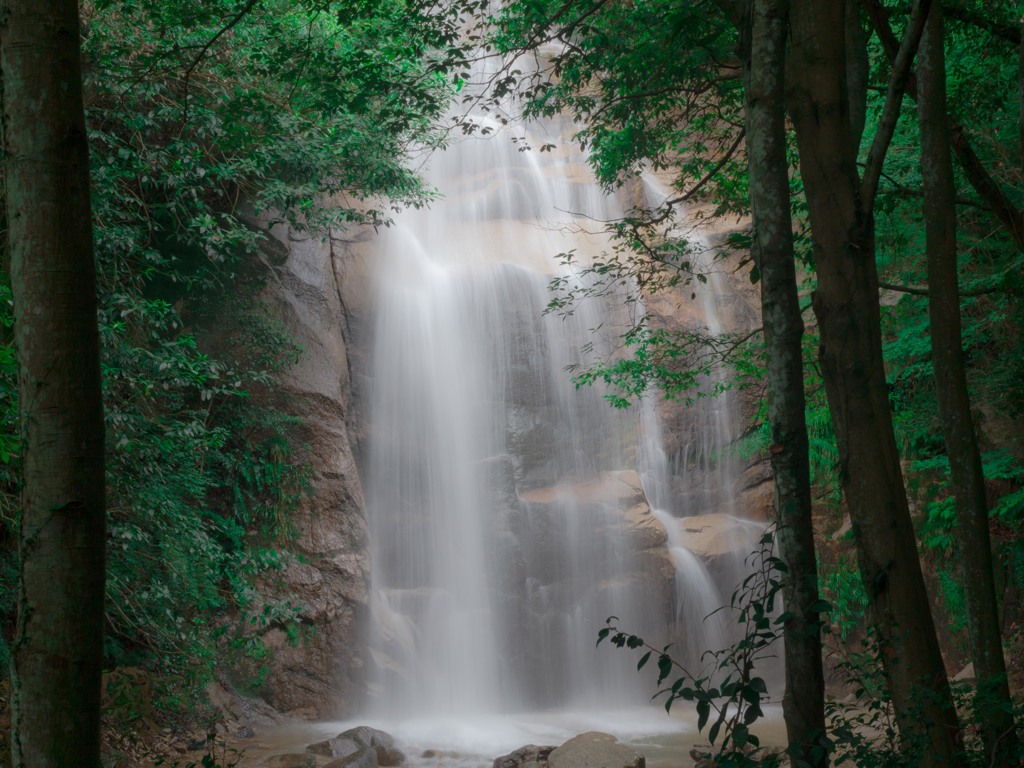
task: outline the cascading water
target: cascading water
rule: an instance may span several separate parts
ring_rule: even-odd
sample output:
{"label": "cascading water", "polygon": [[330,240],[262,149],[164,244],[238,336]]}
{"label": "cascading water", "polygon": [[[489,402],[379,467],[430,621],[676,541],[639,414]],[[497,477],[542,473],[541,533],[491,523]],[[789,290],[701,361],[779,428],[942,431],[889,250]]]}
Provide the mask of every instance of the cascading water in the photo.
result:
{"label": "cascading water", "polygon": [[[650,626],[656,611],[636,578],[637,566],[622,534],[624,504],[636,502],[640,491],[611,473],[636,465],[636,413],[611,409],[596,389],[576,391],[565,370],[589,344],[593,355],[606,355],[615,336],[613,308],[587,300],[571,318],[543,317],[554,253],[581,245],[553,228],[560,209],[607,217],[617,214],[611,200],[554,176],[552,166],[499,139],[467,141],[436,159],[432,178],[448,197],[429,211],[406,214],[380,242],[370,414],[371,423],[368,493],[377,659],[381,700],[389,710],[480,712],[559,705],[641,692],[635,674],[595,674],[591,650],[596,630],[610,613],[629,613],[636,626]],[[607,342],[594,330],[604,326]]]}
{"label": "cascading water", "polygon": [[[653,681],[638,676],[629,654],[594,651],[596,632],[613,613],[624,627],[660,640],[684,603],[701,606],[685,614],[689,644],[699,651],[718,641],[701,635],[700,612],[722,604],[702,565],[689,555],[686,577],[679,565],[686,549],[674,537],[669,545],[678,571],[673,589],[667,549],[642,543],[651,530],[649,501],[671,532],[675,515],[707,511],[708,500],[694,495],[685,510],[670,501],[669,460],[661,449],[651,407],[612,410],[597,387],[575,390],[565,367],[612,354],[626,319],[624,297],[587,298],[570,317],[544,316],[550,278],[562,270],[554,256],[573,249],[581,260],[606,246],[600,238],[579,235],[579,215],[602,221],[622,215],[615,201],[599,193],[579,156],[523,152],[505,135],[489,139],[467,139],[434,158],[428,177],[446,197],[428,210],[404,212],[376,247],[373,340],[368,392],[367,500],[372,562],[372,691],[377,714],[469,716],[550,708],[605,709],[649,701]],[[723,448],[723,439],[694,434],[702,442],[672,460],[695,465]]]}

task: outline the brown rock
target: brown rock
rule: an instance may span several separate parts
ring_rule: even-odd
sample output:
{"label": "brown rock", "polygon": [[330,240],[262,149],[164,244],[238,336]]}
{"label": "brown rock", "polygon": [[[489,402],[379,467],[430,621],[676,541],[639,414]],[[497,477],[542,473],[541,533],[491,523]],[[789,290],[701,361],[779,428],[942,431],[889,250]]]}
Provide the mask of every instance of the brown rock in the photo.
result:
{"label": "brown rock", "polygon": [[377,755],[376,750],[370,747],[366,747],[356,752],[332,761],[326,764],[323,768],[378,768]]}
{"label": "brown rock", "polygon": [[651,514],[650,508],[646,501],[631,506],[624,514],[624,521],[626,528],[626,534],[636,550],[645,550],[660,547],[667,542],[667,532],[663,523]]}
{"label": "brown rock", "polygon": [[679,525],[682,533],[684,546],[702,559],[710,560],[729,555],[739,555],[744,556],[754,549],[764,532],[764,526],[724,514],[714,513],[679,519]]}
{"label": "brown rock", "polygon": [[343,243],[310,235],[282,224],[269,228],[271,213],[253,223],[271,229],[263,262],[269,277],[263,298],[304,352],[297,364],[279,377],[280,409],[303,420],[296,443],[310,446],[309,465],[314,468],[309,490],[289,519],[297,534],[290,548],[296,555],[261,585],[269,600],[286,599],[301,607],[300,624],[303,629],[296,643],[281,627],[265,631],[264,642],[271,651],[262,696],[277,709],[288,714],[325,717],[346,714],[346,702],[363,687],[364,648],[351,640],[366,612],[369,568],[363,494],[352,449],[356,438],[348,432],[351,409],[347,312],[342,304]]}
{"label": "brown rock", "polygon": [[[344,765],[352,765],[361,768],[373,768],[380,766],[387,768],[405,763],[405,754],[395,746],[394,738],[388,733],[366,726],[358,726],[343,732],[333,738],[312,744],[307,747],[307,752],[317,755],[339,758],[330,764],[338,768]],[[373,755],[361,754],[372,751]]]}
{"label": "brown rock", "polygon": [[598,732],[588,732],[575,737],[553,751],[548,758],[549,768],[645,768],[645,757],[622,745],[610,734]]}
{"label": "brown rock", "polygon": [[520,497],[523,501],[540,504],[548,504],[563,498],[572,498],[582,503],[623,504],[646,504],[639,475],[633,470],[605,472],[597,479],[528,490],[521,493]]}
{"label": "brown rock", "polygon": [[493,763],[493,768],[527,768],[532,765],[546,766],[550,754],[556,748],[552,746],[539,746],[530,744],[520,748],[506,755],[496,758]]}

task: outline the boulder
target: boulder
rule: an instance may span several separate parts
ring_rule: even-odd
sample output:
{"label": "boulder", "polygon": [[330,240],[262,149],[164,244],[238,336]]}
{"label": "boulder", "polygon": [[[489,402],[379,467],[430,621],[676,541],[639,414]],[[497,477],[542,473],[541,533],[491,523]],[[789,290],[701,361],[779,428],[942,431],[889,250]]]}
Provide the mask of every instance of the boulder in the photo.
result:
{"label": "boulder", "polygon": [[539,746],[530,744],[520,748],[506,755],[496,758],[493,763],[493,768],[534,768],[544,768],[551,753],[555,748],[554,746]]}
{"label": "boulder", "polygon": [[330,739],[308,745],[306,746],[306,752],[314,755],[318,755],[330,757],[334,757],[334,739]]}
{"label": "boulder", "polygon": [[405,762],[405,755],[396,747],[394,738],[388,733],[366,726],[358,726],[340,733],[333,738],[312,744],[307,747],[307,752],[316,755],[338,758],[329,764],[335,768],[342,768],[347,765],[353,768],[387,768],[400,765]]}
{"label": "boulder", "polygon": [[549,768],[645,768],[645,757],[631,749],[618,743],[612,734],[597,732],[588,732],[575,737],[550,753],[548,761]]}
{"label": "boulder", "polygon": [[405,762],[405,755],[396,746],[394,737],[387,733],[367,726],[359,726],[341,733],[338,738],[346,738],[372,748],[376,755],[376,765],[386,768],[400,765]]}
{"label": "boulder", "polygon": [[312,755],[320,755],[326,758],[345,758],[356,753],[360,750],[367,750],[371,744],[360,743],[354,739],[336,736],[307,746],[306,751]]}

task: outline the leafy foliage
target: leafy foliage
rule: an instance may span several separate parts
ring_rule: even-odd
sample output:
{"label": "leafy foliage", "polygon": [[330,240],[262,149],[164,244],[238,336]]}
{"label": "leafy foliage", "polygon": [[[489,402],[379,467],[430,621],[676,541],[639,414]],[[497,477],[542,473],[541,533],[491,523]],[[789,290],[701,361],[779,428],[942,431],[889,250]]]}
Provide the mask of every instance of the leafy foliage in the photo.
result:
{"label": "leafy foliage", "polygon": [[853,692],[856,704],[847,705],[830,698],[826,703],[826,713],[829,723],[829,729],[834,741],[836,763],[849,760],[856,765],[870,765],[888,768],[899,768],[912,765],[914,760],[910,751],[901,751],[898,730],[888,693],[876,640],[870,635],[862,642],[860,651],[850,651],[840,644],[834,666]]}
{"label": "leafy foliage", "polygon": [[822,568],[821,585],[821,593],[830,605],[831,634],[836,635],[841,644],[845,644],[865,626],[868,602],[859,572],[851,556],[841,553],[831,568]]}
{"label": "leafy foliage", "polygon": [[[107,660],[110,666],[143,666],[174,682],[162,699],[192,706],[191,689],[208,679],[215,663],[235,653],[261,655],[259,636],[269,625],[291,626],[301,608],[287,599],[271,602],[257,591],[258,576],[287,562],[288,517],[307,489],[309,468],[295,419],[283,414],[273,380],[302,354],[258,296],[274,259],[257,219],[283,222],[323,237],[332,228],[386,224],[389,211],[431,199],[410,164],[414,155],[443,141],[438,119],[451,97],[449,84],[433,70],[427,51],[452,36],[451,23],[405,3],[370,4],[182,2],[96,0],[83,6],[86,109],[90,143],[108,456],[109,539]],[[16,385],[10,343],[9,288],[0,292],[0,391],[3,395],[0,478],[8,547],[17,491]],[[9,624],[11,591],[5,577],[1,608]]]}
{"label": "leafy foliage", "polygon": [[[918,757],[928,744],[911,742],[899,732],[883,675],[878,638],[870,632],[861,642],[858,650],[849,649],[845,644],[836,645],[832,652],[834,669],[852,695],[852,701],[831,699],[825,703],[833,745],[836,764],[870,765],[880,768],[908,768],[918,764]],[[959,756],[964,766],[981,768],[991,764],[991,757],[987,755],[976,728],[977,721],[968,717],[967,722],[972,724],[965,731],[962,751]],[[953,686],[957,709],[966,714],[976,708],[981,711],[972,685]],[[920,686],[914,695],[922,709],[931,693],[926,686]],[[1019,704],[1016,713],[1018,721],[1021,715]]]}
{"label": "leafy foliage", "polygon": [[786,566],[774,553],[774,535],[770,530],[762,537],[758,549],[747,559],[752,571],[732,593],[729,608],[743,627],[743,636],[730,647],[705,653],[706,668],[695,674],[670,655],[671,645],[659,650],[645,643],[644,639],[619,629],[616,617],[610,617],[598,634],[598,645],[607,638],[615,647],[646,650],[636,664],[639,671],[654,657],[658,668],[658,685],[663,686],[654,697],[664,697],[665,711],[670,711],[674,703],[681,700],[694,703],[698,717],[697,726],[702,733],[706,726],[708,740],[716,749],[715,755],[699,755],[703,759],[712,759],[715,765],[742,768],[779,765],[779,756],[771,753],[755,757],[761,741],[749,728],[765,714],[762,707],[769,694],[766,682],[758,673],[758,665],[773,656],[772,647],[782,636],[783,626],[789,617],[786,613],[775,614],[776,597],[781,593]]}

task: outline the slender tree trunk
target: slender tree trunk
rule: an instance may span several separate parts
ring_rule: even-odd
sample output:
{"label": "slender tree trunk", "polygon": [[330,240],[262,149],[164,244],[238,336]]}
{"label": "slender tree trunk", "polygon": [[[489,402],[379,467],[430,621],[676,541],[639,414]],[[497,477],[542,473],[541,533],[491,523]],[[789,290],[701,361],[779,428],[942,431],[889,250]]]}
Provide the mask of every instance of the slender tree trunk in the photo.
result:
{"label": "slender tree trunk", "polygon": [[811,503],[802,360],[803,323],[798,298],[794,259],[785,127],[784,90],[785,53],[789,0],[753,0],[744,54],[747,146],[754,237],[753,253],[761,275],[761,300],[765,342],[768,415],[772,436],[771,453],[780,556],[787,568],[784,590],[785,612],[792,614],[784,629],[786,687],[783,704],[790,753],[795,763],[816,768],[828,765],[828,750],[825,738],[824,687],[821,653],[820,618],[814,607],[819,601]]}
{"label": "slender tree trunk", "polygon": [[937,397],[958,514],[958,553],[962,569],[977,686],[976,709],[989,764],[1007,767],[1019,765],[1015,727],[1003,653],[995,589],[984,476],[972,416],[962,346],[958,287],[955,193],[947,115],[942,8],[938,2],[932,6],[918,58],[917,87],[927,251],[931,345]]}
{"label": "slender tree trunk", "polygon": [[99,707],[102,653],[105,523],[104,514],[104,439],[89,192],[89,172],[81,87],[78,8],[75,0],[4,0],[0,5],[0,71],[3,83],[3,135],[7,217],[18,358],[23,464],[23,501],[19,539],[20,581],[17,628],[13,648],[13,765],[54,768],[99,766]]}
{"label": "slender tree trunk", "polygon": [[[861,198],[874,196],[871,182],[865,195],[857,171],[848,112],[843,0],[795,0],[791,17],[792,53],[790,101],[810,219],[818,284],[813,303],[821,334],[819,357],[838,444],[841,480],[857,543],[859,565],[904,746],[916,752],[923,767],[957,765],[959,727],[939,649],[918,556],[893,429],[882,355],[872,207]],[[885,148],[877,150],[886,115],[882,117],[865,174],[866,180],[875,179]]]}

